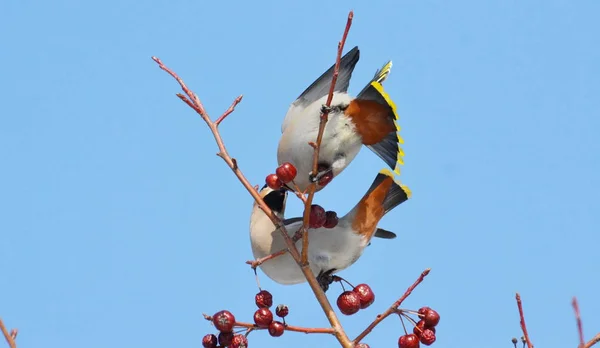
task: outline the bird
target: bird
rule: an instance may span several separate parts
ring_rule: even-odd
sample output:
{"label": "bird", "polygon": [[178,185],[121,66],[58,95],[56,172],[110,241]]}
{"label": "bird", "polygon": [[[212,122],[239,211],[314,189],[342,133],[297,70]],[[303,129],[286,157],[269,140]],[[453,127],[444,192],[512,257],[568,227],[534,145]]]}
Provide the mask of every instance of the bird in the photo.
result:
{"label": "bird", "polygon": [[[332,228],[308,228],[309,245],[308,254],[309,267],[318,280],[322,289],[326,292],[333,279],[334,274],[347,268],[356,262],[374,237],[392,239],[396,237],[396,233],[376,227],[382,217],[400,204],[408,200],[411,195],[410,189],[396,181],[392,172],[386,168],[380,171],[363,197],[347,214],[340,218],[337,225]],[[250,237],[253,256],[257,259],[266,257],[285,249],[286,245],[284,239],[279,230],[255,201],[250,220]],[[269,278],[278,283],[286,285],[298,284],[307,281],[291,254],[287,253],[263,262],[259,267]],[[288,189],[284,187],[275,190],[265,185],[259,192],[260,196],[278,218],[283,219],[282,222],[291,238],[301,227],[303,222],[301,217],[284,219]],[[302,239],[296,242],[297,250],[302,250]]]}
{"label": "bird", "polygon": [[[299,174],[295,181],[297,190],[304,192],[311,183],[317,183],[315,192],[319,191],[348,166],[360,151],[364,144],[378,156],[395,172],[399,175],[399,165],[403,164],[404,153],[400,145],[404,142],[398,133],[399,129],[397,109],[395,104],[384,90],[382,83],[389,76],[393,63],[389,61],[376,71],[372,79],[355,98],[348,94],[349,82],[360,55],[358,45],[341,57],[338,77],[334,90],[332,102],[330,107],[325,106],[334,72],[333,65],[308,87],[290,106],[281,125],[281,135],[278,145],[277,154],[278,164],[291,163],[297,168]],[[321,114],[329,110],[328,119],[324,131],[319,153],[317,173],[312,173],[314,148],[308,143],[316,141]]]}

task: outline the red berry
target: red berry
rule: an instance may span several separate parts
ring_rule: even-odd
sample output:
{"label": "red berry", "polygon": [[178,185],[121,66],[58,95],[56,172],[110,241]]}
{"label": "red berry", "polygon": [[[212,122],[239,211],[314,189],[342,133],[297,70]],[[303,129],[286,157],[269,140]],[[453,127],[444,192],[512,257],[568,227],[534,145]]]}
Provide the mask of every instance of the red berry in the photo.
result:
{"label": "red berry", "polygon": [[270,335],[274,337],[278,337],[281,336],[284,332],[285,327],[284,324],[278,321],[273,321],[269,326],[268,330]]}
{"label": "red berry", "polygon": [[233,332],[221,332],[218,337],[219,345],[224,347],[226,346],[230,346],[232,340],[234,336]]}
{"label": "red berry", "polygon": [[355,347],[356,348],[370,348],[370,346],[368,344],[364,343],[358,343],[360,344],[356,344]]}
{"label": "red berry", "polygon": [[277,306],[276,311],[276,315],[282,318],[286,317],[287,316],[289,312],[289,308],[285,305],[283,304],[281,304]]}
{"label": "red berry", "polygon": [[420,337],[420,340],[423,344],[428,346],[434,343],[436,339],[436,337],[435,332],[431,329],[425,329],[422,333]]}
{"label": "red berry", "polygon": [[372,290],[367,284],[358,284],[353,290],[358,296],[360,300],[360,309],[364,309],[368,307],[374,302],[375,298],[374,292]]}
{"label": "red berry", "polygon": [[297,170],[295,166],[290,163],[286,162],[285,162],[276,169],[276,174],[281,182],[283,183],[287,183],[291,181],[295,178],[297,174]]}
{"label": "red berry", "polygon": [[438,324],[440,320],[440,316],[436,311],[432,309],[428,309],[425,314],[423,319],[425,322],[426,326],[430,327],[434,327]]}
{"label": "red berry", "polygon": [[418,348],[419,346],[419,340],[417,336],[413,334],[408,334],[401,336],[398,341],[398,347],[401,348]]}
{"label": "red berry", "polygon": [[341,312],[346,315],[351,315],[356,313],[360,310],[361,304],[359,296],[355,292],[351,291],[345,291],[337,298],[337,305]]}
{"label": "red berry", "polygon": [[260,308],[268,308],[272,306],[273,302],[272,294],[269,292],[265,290],[261,290],[260,292],[255,295],[255,301],[256,305]]}
{"label": "red berry", "polygon": [[248,341],[246,336],[245,335],[237,334],[239,335],[235,335],[231,341],[230,348],[247,348],[248,346]]}
{"label": "red berry", "polygon": [[419,317],[420,317],[425,315],[427,311],[431,309],[430,307],[424,306],[425,307],[421,307],[418,311]]}
{"label": "red berry", "polygon": [[220,332],[231,332],[235,323],[235,319],[234,315],[230,312],[226,310],[222,310],[213,315],[212,319],[215,326]]}
{"label": "red berry", "polygon": [[325,186],[333,180],[333,173],[331,172],[329,172],[322,176],[318,182],[318,185],[323,187],[324,186]]}
{"label": "red berry", "polygon": [[276,174],[269,174],[266,178],[266,183],[268,187],[274,190],[276,190],[280,189],[283,185],[279,178]]}
{"label": "red berry", "polygon": [[202,344],[204,348],[216,348],[218,343],[217,338],[214,334],[208,334],[204,336],[202,340]]}
{"label": "red berry", "polygon": [[265,328],[269,326],[273,320],[273,315],[271,311],[267,308],[259,308],[254,314],[254,321],[257,326]]}
{"label": "red berry", "polygon": [[315,204],[311,206],[311,210],[309,220],[309,227],[312,228],[318,228],[323,227],[326,221],[326,213],[324,209],[320,206]]}
{"label": "red berry", "polygon": [[425,329],[429,329],[433,331],[435,334],[436,330],[434,327],[431,327],[427,326],[424,320],[420,320],[413,329],[413,333],[417,335],[420,339],[422,333]]}
{"label": "red berry", "polygon": [[331,228],[333,228],[338,225],[338,220],[337,213],[333,211],[327,211],[326,214],[326,220],[324,225],[322,226],[329,229]]}

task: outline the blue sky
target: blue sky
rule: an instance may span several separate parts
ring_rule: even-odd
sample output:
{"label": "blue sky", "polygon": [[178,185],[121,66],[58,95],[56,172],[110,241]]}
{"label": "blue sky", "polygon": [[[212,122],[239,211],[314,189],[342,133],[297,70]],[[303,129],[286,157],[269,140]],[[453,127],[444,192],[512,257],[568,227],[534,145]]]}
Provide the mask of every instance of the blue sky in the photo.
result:
{"label": "blue sky", "polygon": [[[340,274],[355,283],[368,282],[377,294],[374,305],[355,316],[340,319],[352,337],[405,291],[423,269],[432,267],[430,275],[403,307],[434,306],[442,315],[435,347],[511,347],[510,338],[521,335],[514,293],[521,292],[531,337],[538,347],[576,346],[577,334],[570,302],[573,295],[579,298],[587,339],[600,330],[598,276],[600,146],[596,140],[600,111],[600,46],[597,1],[373,1],[233,2],[108,0],[100,2],[23,0],[0,3],[1,76],[0,155],[0,266],[0,314],[9,326],[20,328],[19,347],[201,347],[200,338],[213,329],[201,316],[227,307],[240,319],[250,321],[254,312],[255,276],[243,262],[251,258],[248,233],[251,199],[218,156],[211,134],[197,115],[175,97],[179,86],[149,58],[154,54],[178,72],[198,94],[211,115],[216,119],[238,94],[244,94],[243,103],[220,127],[228,148],[252,183],[260,184],[275,167],[280,124],[290,102],[332,63],[349,9],[356,13],[346,48],[358,45],[362,52],[349,89],[356,94],[383,63],[391,58],[395,65],[385,86],[399,108],[406,155],[401,180],[413,190],[413,198],[387,215],[379,225],[399,234],[395,241],[376,240],[353,267]],[[315,198],[317,203],[343,214],[355,204],[384,164],[368,150],[362,150],[354,163]],[[263,287],[273,292],[276,302],[290,305],[290,324],[321,327],[328,323],[306,285],[280,286],[261,276]],[[249,336],[251,347],[335,346],[334,338],[288,333],[275,339],[260,331]],[[375,347],[394,347],[403,330],[397,318],[389,318],[364,341]],[[300,214],[300,203],[290,198],[289,216]],[[341,290],[333,286],[328,295],[333,302]]]}

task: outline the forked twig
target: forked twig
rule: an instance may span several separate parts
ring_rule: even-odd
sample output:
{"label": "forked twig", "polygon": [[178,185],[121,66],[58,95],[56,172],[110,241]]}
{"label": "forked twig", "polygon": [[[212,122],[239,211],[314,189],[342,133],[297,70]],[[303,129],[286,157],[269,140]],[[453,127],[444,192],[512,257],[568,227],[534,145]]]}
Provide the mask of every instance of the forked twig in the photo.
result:
{"label": "forked twig", "polygon": [[430,269],[428,268],[422,272],[418,279],[406,290],[404,294],[387,309],[384,313],[377,315],[376,319],[361,333],[353,340],[354,344],[358,344],[363,339],[382,321],[391,314],[395,313],[398,308],[402,303],[412,292],[424,279],[429,273]]}

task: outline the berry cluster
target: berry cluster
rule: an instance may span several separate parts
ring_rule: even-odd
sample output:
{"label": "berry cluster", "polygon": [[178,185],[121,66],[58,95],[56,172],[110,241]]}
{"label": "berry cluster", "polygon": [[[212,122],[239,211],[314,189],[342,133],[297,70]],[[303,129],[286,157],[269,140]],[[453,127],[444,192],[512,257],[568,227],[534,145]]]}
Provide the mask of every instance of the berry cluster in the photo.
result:
{"label": "berry cluster", "polygon": [[372,290],[367,284],[359,284],[350,291],[345,291],[340,294],[337,300],[337,305],[341,312],[346,315],[352,315],[356,313],[361,309],[364,309],[368,307],[374,302],[375,298],[374,292]]}
{"label": "berry cluster", "polygon": [[421,307],[416,313],[420,320],[416,323],[411,318],[407,316],[405,312],[401,310],[400,314],[406,316],[415,325],[412,334],[406,334],[400,337],[398,341],[398,348],[418,348],[420,343],[428,346],[434,343],[436,339],[436,330],[435,328],[438,324],[440,320],[440,315],[434,310],[428,307]]}
{"label": "berry cluster", "polygon": [[323,227],[329,229],[336,227],[338,223],[338,217],[336,212],[332,211],[325,211],[324,208],[319,205],[313,204],[315,205],[311,205],[311,210],[309,218],[309,228],[319,228]]}
{"label": "berry cluster", "polygon": [[285,318],[288,314],[289,310],[287,306],[282,304],[276,307],[276,315],[282,318],[283,322],[273,320],[273,314],[269,308],[273,305],[273,299],[271,293],[265,290],[261,290],[255,297],[255,302],[259,309],[254,314],[254,323],[260,328],[266,328],[271,336],[278,337],[284,333],[285,327]]}
{"label": "berry cluster", "polygon": [[276,170],[276,174],[269,174],[266,178],[266,182],[267,186],[274,190],[280,189],[283,185],[288,183],[294,180],[297,174],[297,170],[293,164],[286,162],[279,166]]}
{"label": "berry cluster", "polygon": [[236,321],[234,315],[230,312],[226,310],[223,310],[216,313],[212,316],[212,321],[219,332],[218,337],[213,334],[208,334],[203,337],[202,342],[204,348],[216,348],[217,346],[235,348],[248,348],[248,341],[246,336],[241,334],[234,334],[233,329]]}
{"label": "berry cluster", "polygon": [[[233,331],[236,321],[234,315],[225,309],[216,313],[212,317],[212,322],[219,332],[218,336],[212,334],[208,334],[203,337],[202,343],[203,347],[208,348],[226,347],[233,348],[248,348],[248,342],[247,336],[242,334],[235,334]],[[265,290],[262,290],[255,295],[255,302],[258,308],[254,315],[254,329],[267,329],[270,335],[274,337],[279,337],[284,333],[286,325],[284,318],[288,315],[289,311],[288,306],[281,304],[277,306],[275,312],[278,317],[282,318],[283,322],[273,320],[273,314],[269,308],[273,305],[273,298],[271,293]],[[245,323],[237,327],[247,327]]]}
{"label": "berry cluster", "polygon": [[[285,162],[277,168],[275,174],[269,174],[265,180],[268,187],[274,190],[280,189],[283,185],[293,181],[297,174],[297,170],[294,165],[288,162]],[[309,223],[309,228],[319,228],[323,227],[329,229],[334,228],[338,223],[338,217],[336,212],[332,211],[325,211],[320,205],[312,205]],[[333,178],[326,175],[318,182],[322,186],[326,185]],[[322,185],[321,183],[324,179],[328,180]]]}

